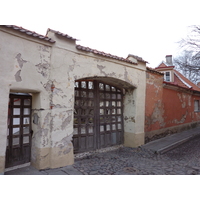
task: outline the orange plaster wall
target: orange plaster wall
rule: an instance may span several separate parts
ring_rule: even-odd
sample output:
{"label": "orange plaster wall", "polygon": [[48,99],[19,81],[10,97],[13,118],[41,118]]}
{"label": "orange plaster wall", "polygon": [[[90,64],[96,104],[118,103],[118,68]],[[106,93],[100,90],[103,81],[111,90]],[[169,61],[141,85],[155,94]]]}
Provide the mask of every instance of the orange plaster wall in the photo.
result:
{"label": "orange plaster wall", "polygon": [[168,127],[175,126],[187,123],[199,121],[200,119],[200,113],[198,112],[194,112],[194,101],[196,100],[200,100],[200,97],[187,93],[164,88],[163,91],[163,101],[165,112],[164,110],[165,116],[165,121],[166,123],[165,127]]}
{"label": "orange plaster wall", "polygon": [[163,87],[162,88],[163,80],[163,76],[156,74],[147,72],[147,77],[146,82],[147,80],[146,89],[146,95],[145,114],[145,132],[159,129],[160,127],[160,123],[162,123],[164,121],[160,118],[162,118],[162,107],[163,107],[162,103]]}
{"label": "orange plaster wall", "polygon": [[165,88],[163,88],[163,76],[159,75],[159,74],[147,72],[146,96],[145,113],[145,132],[148,132],[164,128],[175,126],[198,121],[200,120],[200,112],[194,112],[194,100],[200,100],[200,97],[184,92],[174,90]]}

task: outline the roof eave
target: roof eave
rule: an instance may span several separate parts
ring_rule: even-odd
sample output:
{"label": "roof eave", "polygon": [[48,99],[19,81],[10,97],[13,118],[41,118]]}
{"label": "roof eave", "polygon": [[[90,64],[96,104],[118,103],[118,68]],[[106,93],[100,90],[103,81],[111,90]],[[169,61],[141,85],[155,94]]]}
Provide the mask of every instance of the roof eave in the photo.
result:
{"label": "roof eave", "polygon": [[3,27],[12,29],[19,32],[23,34],[25,34],[31,37],[32,37],[45,41],[52,43],[55,43],[55,41],[48,37],[37,33],[33,31],[31,31],[22,27],[17,26],[13,25],[0,25],[1,26]]}

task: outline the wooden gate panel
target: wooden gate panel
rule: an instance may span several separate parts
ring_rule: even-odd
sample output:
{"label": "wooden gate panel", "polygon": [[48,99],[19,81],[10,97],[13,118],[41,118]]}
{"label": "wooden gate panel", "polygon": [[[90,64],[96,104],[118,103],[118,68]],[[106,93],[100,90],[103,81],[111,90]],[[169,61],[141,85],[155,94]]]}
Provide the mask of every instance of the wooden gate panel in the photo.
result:
{"label": "wooden gate panel", "polygon": [[98,81],[87,81],[83,80],[75,82],[75,90],[74,123],[74,130],[73,141],[74,149],[75,153],[98,149],[115,145],[122,144],[123,142],[123,93],[121,89],[115,87],[105,83]]}

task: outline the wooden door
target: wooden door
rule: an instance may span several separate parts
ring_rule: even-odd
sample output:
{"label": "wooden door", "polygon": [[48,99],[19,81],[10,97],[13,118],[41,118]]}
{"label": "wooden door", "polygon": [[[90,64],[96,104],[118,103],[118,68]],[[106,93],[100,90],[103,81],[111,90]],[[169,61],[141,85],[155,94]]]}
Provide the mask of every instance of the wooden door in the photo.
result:
{"label": "wooden door", "polygon": [[31,150],[31,137],[32,133],[31,126],[31,113],[32,97],[28,95],[16,95],[10,94],[9,103],[8,124],[7,142],[6,159],[6,168],[11,167],[29,162],[30,162]]}
{"label": "wooden door", "polygon": [[74,152],[76,153],[99,149],[123,143],[124,130],[123,123],[123,94],[122,90],[111,85],[95,80],[91,80],[87,81],[83,80],[75,82],[75,95],[74,118],[74,131],[73,138]]}

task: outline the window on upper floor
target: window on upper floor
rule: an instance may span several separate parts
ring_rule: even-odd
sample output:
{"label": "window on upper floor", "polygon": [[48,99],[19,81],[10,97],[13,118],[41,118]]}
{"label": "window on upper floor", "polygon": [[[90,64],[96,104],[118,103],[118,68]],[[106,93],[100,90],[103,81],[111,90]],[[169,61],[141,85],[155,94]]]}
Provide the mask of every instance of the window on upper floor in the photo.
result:
{"label": "window on upper floor", "polygon": [[194,110],[195,112],[200,111],[199,100],[195,100],[194,103]]}
{"label": "window on upper floor", "polygon": [[169,72],[164,72],[164,81],[170,82],[171,80],[171,73]]}

